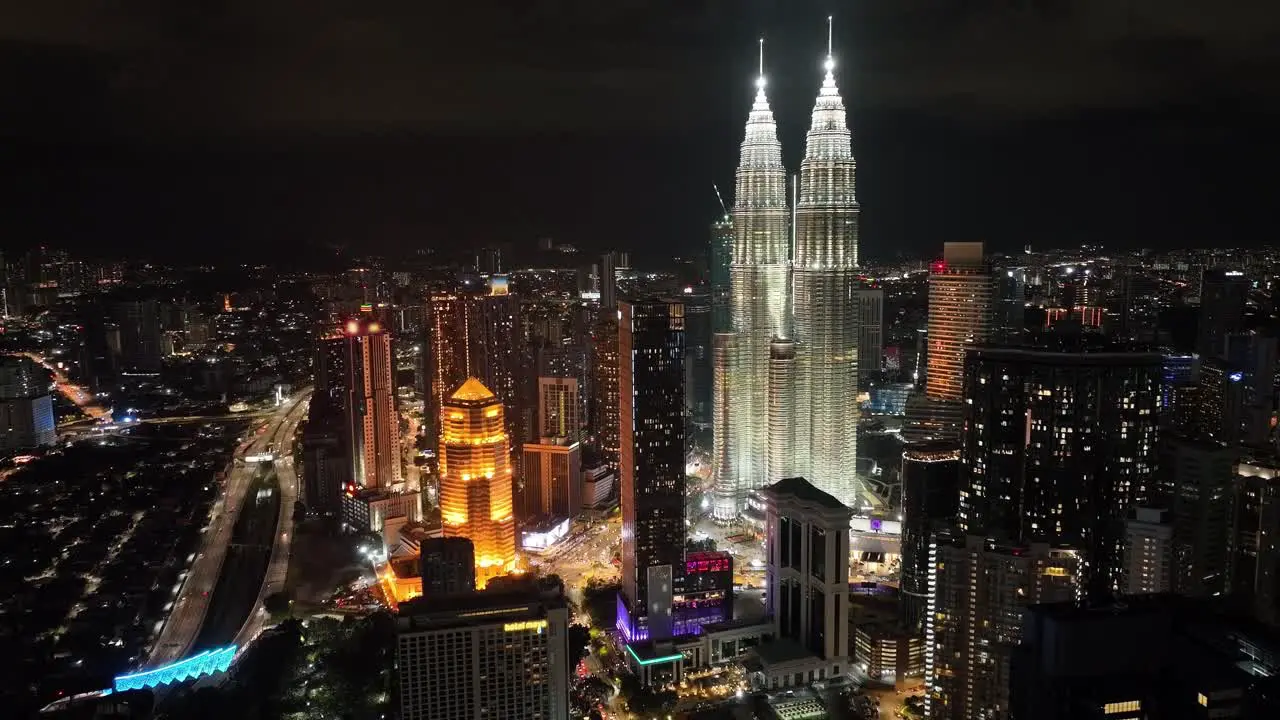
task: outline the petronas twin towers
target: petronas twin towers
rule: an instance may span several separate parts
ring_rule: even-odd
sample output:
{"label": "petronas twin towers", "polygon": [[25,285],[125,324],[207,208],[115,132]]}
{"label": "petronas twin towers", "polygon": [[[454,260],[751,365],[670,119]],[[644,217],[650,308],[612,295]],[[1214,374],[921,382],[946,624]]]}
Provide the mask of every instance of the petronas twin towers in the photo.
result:
{"label": "petronas twin towers", "polygon": [[837,88],[829,44],[825,76],[814,107],[793,206],[788,209],[785,170],[775,121],[766,95],[763,63],[741,150],[732,215],[734,234],[730,265],[732,330],[715,336],[715,517],[725,520],[736,519],[750,490],[786,477],[803,476],[850,507],[861,507],[862,486],[856,475],[858,333],[856,303],[859,206],[855,194],[855,164],[845,110]]}

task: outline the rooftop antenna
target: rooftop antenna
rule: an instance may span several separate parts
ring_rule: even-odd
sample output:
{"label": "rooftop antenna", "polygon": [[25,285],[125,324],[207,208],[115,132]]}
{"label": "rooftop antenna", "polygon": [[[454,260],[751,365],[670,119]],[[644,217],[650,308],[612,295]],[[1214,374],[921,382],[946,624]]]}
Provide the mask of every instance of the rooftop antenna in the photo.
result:
{"label": "rooftop antenna", "polygon": [[726,219],[728,218],[730,214],[725,203],[724,202],[720,192],[717,185],[713,182],[713,188],[715,191],[718,200],[723,212]]}
{"label": "rooftop antenna", "polygon": [[756,82],[756,86],[762,93],[766,83],[766,82],[763,70],[763,48],[764,40],[762,36],[759,40],[759,63],[758,76]]}
{"label": "rooftop antenna", "polygon": [[834,67],[833,50],[833,16],[828,15],[828,51],[824,66],[828,74],[832,72]]}

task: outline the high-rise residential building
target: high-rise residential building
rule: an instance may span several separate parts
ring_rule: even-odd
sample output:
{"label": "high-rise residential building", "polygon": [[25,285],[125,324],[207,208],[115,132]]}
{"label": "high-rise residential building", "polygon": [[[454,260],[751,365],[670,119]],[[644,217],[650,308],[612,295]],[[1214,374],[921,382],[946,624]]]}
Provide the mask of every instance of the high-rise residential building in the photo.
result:
{"label": "high-rise residential building", "polygon": [[1042,348],[979,347],[969,351],[964,374],[964,428],[961,450],[962,471],[958,526],[966,532],[1029,542],[1038,541],[1077,548],[1083,552],[1082,585],[1091,596],[1105,596],[1119,590],[1125,522],[1130,507],[1147,501],[1156,488],[1158,410],[1162,360],[1158,354],[1133,352],[1082,336],[1069,338],[1050,335]]}
{"label": "high-rise residential building", "polygon": [[399,427],[393,370],[390,335],[381,323],[366,316],[347,320],[343,329],[346,350],[344,387],[346,394],[345,410],[347,438],[351,444],[351,459],[352,481],[363,489],[397,489],[403,482]]}
{"label": "high-rise residential building", "polygon": [[1222,356],[1226,351],[1226,336],[1243,331],[1244,313],[1248,297],[1249,283],[1242,271],[1211,268],[1203,271],[1201,278],[1200,303],[1195,351],[1203,358]]}
{"label": "high-rise residential building", "polygon": [[884,329],[883,316],[884,294],[883,287],[864,287],[855,288],[854,295],[858,310],[858,362],[859,382],[864,385],[879,378],[883,362],[883,335]]}
{"label": "high-rise residential building", "polygon": [[1180,437],[1172,434],[1161,439],[1157,501],[1173,511],[1173,591],[1183,595],[1206,597],[1224,595],[1228,589],[1227,581],[1230,569],[1230,542],[1233,511],[1233,484],[1238,453],[1235,449],[1215,442]]}
{"label": "high-rise residential building", "polygon": [[950,527],[955,518],[958,506],[960,467],[958,444],[944,441],[909,445],[904,452],[900,476],[902,485],[902,506],[900,583],[902,619],[908,627],[918,630],[923,626],[929,594],[930,542],[934,532]]}
{"label": "high-rise residential building", "polygon": [[493,577],[515,569],[516,549],[513,491],[513,475],[510,460],[510,441],[506,432],[503,403],[479,380],[471,377],[450,395],[443,408],[439,455],[440,505],[445,537],[466,537],[474,544],[477,586],[482,587]]}
{"label": "high-rise residential building", "polygon": [[734,237],[733,221],[730,215],[726,214],[711,225],[710,240],[711,245],[710,256],[709,281],[711,296],[712,318],[712,333],[719,333],[732,330],[732,323],[730,309],[731,285],[730,274],[731,256]]}
{"label": "high-rise residential building", "polygon": [[[576,383],[577,419],[579,437],[589,424],[593,389],[589,346],[587,342],[589,334],[586,328],[573,328],[573,343],[562,342],[558,345],[544,345],[537,350],[537,378],[553,378],[559,380],[571,380]],[[535,438],[554,433],[543,432],[539,420],[529,424]],[[529,404],[541,413],[541,388],[536,402]]]}
{"label": "high-rise residential building", "polygon": [[493,590],[433,597],[429,595],[401,604],[397,625],[397,670],[399,677],[399,717],[405,720],[523,720],[527,718],[565,720],[569,718],[570,657],[568,646],[569,613],[562,592],[530,587],[528,582]]}
{"label": "high-rise residential building", "polygon": [[556,437],[571,438],[576,441],[580,436],[583,424],[581,415],[580,388],[578,379],[561,377],[538,377],[538,431],[540,437]]}
{"label": "high-rise residential building", "polygon": [[796,470],[817,486],[851,507],[860,505],[862,487],[854,470],[856,463],[858,404],[859,319],[862,299],[856,295],[860,209],[855,194],[856,166],[844,107],[834,79],[834,60],[829,52],[825,63],[826,73],[813,110],[799,182],[793,266],[794,333],[797,343],[796,444]]}
{"label": "high-rise residential building", "polygon": [[[804,683],[840,676],[849,672],[849,526],[853,511],[835,497],[799,477],[784,479],[765,488],[766,510],[766,609],[773,619],[774,648],[760,654],[764,673],[767,679],[778,674],[801,675]],[[787,679],[782,685],[794,684]]]}
{"label": "high-rise residential building", "polygon": [[674,576],[683,561],[686,535],[685,512],[684,373],[684,306],[676,300],[625,301],[619,304],[620,410],[620,445],[622,532],[622,593],[619,622],[628,641],[645,639],[658,640],[671,637]]}
{"label": "high-rise residential building", "polygon": [[503,402],[508,433],[518,437],[522,410],[519,380],[522,374],[522,346],[519,340],[520,305],[518,297],[511,292],[505,276],[494,276],[482,289],[433,294],[428,301],[428,317],[427,348],[431,395],[427,413],[435,431],[440,432],[439,412],[450,393],[470,377],[477,378]]}
{"label": "high-rise residential building", "polygon": [[606,313],[592,330],[591,375],[591,387],[593,393],[591,431],[592,443],[613,469],[617,469],[619,460],[619,429],[620,425],[619,408],[619,327],[616,311],[612,314]]}
{"label": "high-rise residential building", "polygon": [[1125,526],[1123,565],[1120,584],[1120,592],[1125,595],[1147,594],[1169,592],[1174,586],[1175,570],[1174,565],[1174,527],[1171,513],[1165,508],[1139,507],[1132,508]]}
{"label": "high-rise residential building", "polygon": [[470,593],[475,590],[475,560],[474,545],[469,539],[461,537],[425,538],[420,545],[420,572],[422,580],[422,596],[430,598],[451,594]]}
{"label": "high-rise residential building", "polygon": [[581,447],[578,441],[562,437],[543,437],[539,443],[526,443],[523,447],[522,497],[524,518],[573,518],[580,512],[582,505],[582,470]]}
{"label": "high-rise residential building", "polygon": [[991,336],[993,284],[983,253],[983,244],[979,242],[950,242],[944,244],[943,259],[931,263],[928,284],[928,318],[925,396],[908,409],[908,420],[912,427],[912,439],[956,440],[962,411],[965,350],[987,342]]}
{"label": "high-rise residential building", "polygon": [[1006,543],[980,536],[942,533],[936,535],[931,543],[930,596],[925,625],[926,647],[926,716],[932,720],[974,720],[1009,717],[1009,688],[1011,657],[1022,637],[1022,614],[1028,606],[1076,599],[1080,558],[1076,551],[1043,543]]}
{"label": "high-rise residential building", "polygon": [[786,175],[775,120],[765,93],[765,80],[762,68],[756,96],[748,117],[737,171],[732,223],[734,233],[730,267],[730,315],[736,353],[729,359],[728,396],[714,399],[719,404],[712,414],[722,425],[712,428],[717,438],[725,436],[722,447],[730,451],[713,458],[719,464],[712,470],[720,493],[714,512],[719,519],[735,519],[749,491],[767,483],[769,370],[771,342],[777,337],[791,337],[788,277],[790,249],[786,195]]}
{"label": "high-rise residential building", "polygon": [[51,392],[51,380],[48,372],[31,361],[21,357],[5,356],[0,358],[0,450],[5,452],[51,446],[55,444],[57,439]]}

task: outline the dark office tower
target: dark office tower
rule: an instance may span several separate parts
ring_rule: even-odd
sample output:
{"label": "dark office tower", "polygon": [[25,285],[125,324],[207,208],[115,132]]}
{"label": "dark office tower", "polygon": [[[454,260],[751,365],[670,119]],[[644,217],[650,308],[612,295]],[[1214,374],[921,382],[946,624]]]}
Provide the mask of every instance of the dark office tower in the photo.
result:
{"label": "dark office tower", "polygon": [[709,426],[711,422],[712,406],[712,309],[710,296],[703,292],[685,293],[683,299],[686,315],[686,357],[685,361],[686,381],[685,399],[687,414],[697,426]]}
{"label": "dark office tower", "polygon": [[309,414],[313,417],[322,412],[340,411],[343,407],[346,399],[347,360],[347,337],[340,329],[323,335],[317,340],[313,364],[315,389],[311,403]]}
{"label": "dark office tower", "polygon": [[854,300],[857,304],[858,324],[858,378],[861,389],[880,382],[883,363],[884,345],[883,341],[884,329],[883,313],[884,301],[884,288],[872,286],[862,286],[854,289]]}
{"label": "dark office tower", "polygon": [[1082,587],[1093,597],[1105,597],[1119,588],[1125,522],[1129,507],[1147,500],[1155,479],[1161,359],[1159,354],[1126,352],[1088,335],[1062,339],[1053,349],[975,348],[967,354],[964,377],[965,399],[961,457],[962,473],[958,523],[962,530],[1025,542],[1043,542],[1074,547],[1084,552]]}
{"label": "dark office tower", "polygon": [[1233,445],[1240,440],[1245,391],[1243,372],[1230,365],[1226,359],[1219,357],[1202,358],[1193,403],[1188,412],[1192,432],[1200,437],[1219,442]]}
{"label": "dark office tower", "polygon": [[711,304],[712,308],[712,332],[729,332],[732,328],[730,309],[730,295],[731,289],[730,272],[731,256],[734,233],[732,218],[727,214],[711,226],[710,279]]}
{"label": "dark office tower", "polygon": [[1152,504],[1169,508],[1173,515],[1173,591],[1185,595],[1207,597],[1226,594],[1230,561],[1230,530],[1232,514],[1234,469],[1238,451],[1218,443],[1171,435],[1161,440],[1159,487]]}
{"label": "dark office tower", "polygon": [[1022,643],[1016,652],[1010,679],[1012,703],[1009,715],[1013,720],[1148,719],[1235,718],[1258,720],[1280,717],[1273,684],[1267,681],[1277,670],[1273,652],[1259,649],[1271,646],[1270,638],[1254,626],[1223,615],[1209,602],[1165,594],[1130,598],[1114,603],[1081,606],[1071,602],[1039,605],[1026,609]]}
{"label": "dark office tower", "polygon": [[423,596],[429,598],[443,595],[474,592],[475,588],[475,566],[474,547],[470,539],[462,537],[441,537],[424,539],[421,544],[420,567],[423,586]]}
{"label": "dark office tower", "polygon": [[1021,267],[996,268],[993,275],[995,285],[994,314],[991,331],[993,339],[1000,343],[1015,343],[1019,341],[1024,328],[1024,318],[1026,306],[1026,269]]}
{"label": "dark office tower", "polygon": [[115,302],[112,315],[119,332],[118,353],[122,372],[126,374],[156,374],[160,372],[162,358],[160,312],[159,304],[154,300],[124,300]]}
{"label": "dark office tower", "polygon": [[901,536],[902,547],[900,584],[901,596],[900,607],[903,619],[908,627],[918,630],[922,628],[927,610],[929,587],[928,583],[930,538],[933,532],[947,526],[954,520],[958,507],[960,467],[958,444],[942,441],[915,444],[907,448],[903,455],[901,477],[903,497]]}
{"label": "dark office tower", "polygon": [[1247,446],[1257,448],[1264,447],[1269,443],[1273,410],[1278,347],[1276,338],[1251,332],[1228,335],[1226,339],[1226,358],[1229,366],[1240,373],[1241,398],[1240,417],[1240,441]]}
{"label": "dark office tower", "polygon": [[685,322],[684,307],[679,301],[648,300],[619,303],[618,348],[621,369],[619,381],[622,536],[622,594],[628,617],[619,621],[628,640],[671,638],[673,574],[680,571],[686,535],[685,516],[684,369]]}
{"label": "dark office tower", "polygon": [[615,311],[603,315],[592,332],[592,364],[590,386],[593,398],[591,414],[591,434],[595,449],[602,454],[611,467],[617,469],[619,460],[619,328]]}
{"label": "dark office tower", "polygon": [[341,493],[346,484],[351,481],[351,468],[346,445],[343,441],[342,424],[339,418],[331,415],[310,416],[302,432],[302,466],[303,494],[302,501],[310,515],[337,516],[341,509]]}
{"label": "dark office tower", "polygon": [[1241,271],[1212,268],[1204,270],[1201,278],[1200,303],[1197,332],[1196,352],[1203,357],[1215,357],[1224,354],[1226,337],[1231,334],[1240,332],[1244,329],[1243,318],[1248,295],[1249,283]]}
{"label": "dark office tower", "polygon": [[616,309],[619,301],[618,290],[618,276],[621,271],[630,269],[629,253],[615,251],[611,251],[602,255],[600,269],[600,307],[603,314]]}
{"label": "dark office tower", "polygon": [[345,426],[350,443],[352,480],[363,489],[391,489],[402,482],[399,424],[395,394],[390,335],[379,321],[361,316],[347,321],[344,326],[346,379]]}
{"label": "dark office tower", "polygon": [[477,272],[487,275],[502,273],[504,271],[503,264],[502,251],[500,247],[486,247],[480,249],[477,253],[475,261],[475,267]]}
{"label": "dark office tower", "polygon": [[1248,611],[1255,618],[1274,627],[1280,625],[1280,461],[1272,457],[1244,458],[1235,468],[1231,548],[1233,556],[1231,560],[1230,595],[1239,607]]}

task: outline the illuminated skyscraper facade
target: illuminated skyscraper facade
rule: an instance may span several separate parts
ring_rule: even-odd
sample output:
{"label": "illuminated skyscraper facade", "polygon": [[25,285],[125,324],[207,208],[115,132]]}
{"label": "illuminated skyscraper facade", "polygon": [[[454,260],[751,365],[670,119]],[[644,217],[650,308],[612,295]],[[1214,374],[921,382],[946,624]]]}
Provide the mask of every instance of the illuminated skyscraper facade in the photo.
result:
{"label": "illuminated skyscraper facade", "polygon": [[379,321],[368,317],[349,319],[344,327],[346,350],[345,412],[351,449],[353,480],[362,489],[398,489],[403,480],[399,436],[399,422],[396,408],[390,335]]}
{"label": "illuminated skyscraper facade", "polygon": [[619,623],[627,640],[669,638],[673,632],[672,609],[675,574],[681,571],[686,534],[685,513],[684,378],[684,306],[677,301],[650,300],[619,303],[620,406],[622,545],[622,596],[619,606]]}
{"label": "illuminated skyscraper facade", "polygon": [[729,361],[728,397],[716,398],[719,407],[713,410],[714,433],[727,438],[722,446],[730,451],[716,458],[715,478],[720,489],[714,515],[722,519],[735,518],[747,492],[767,483],[770,346],[775,337],[790,337],[788,270],[789,258],[788,213],[786,202],[786,177],[775,120],[764,90],[764,75],[757,80],[758,90],[747,121],[736,181],[735,201],[731,217],[734,234],[730,260],[730,316],[736,351]]}
{"label": "illuminated skyscraper facade", "polygon": [[482,587],[493,577],[514,569],[516,548],[513,496],[513,483],[509,437],[506,432],[503,403],[476,378],[468,378],[446,401],[443,408],[439,455],[440,499],[444,536],[449,537],[464,537],[471,540],[475,549],[477,587]]}
{"label": "illuminated skyscraper facade", "polygon": [[834,79],[834,60],[828,54],[825,77],[815,104],[801,170],[796,216],[796,236],[793,275],[795,327],[797,354],[796,442],[796,470],[816,486],[851,507],[860,507],[860,484],[853,469],[856,465],[859,308],[854,294],[857,280],[859,209],[855,193],[855,164],[845,110]]}
{"label": "illuminated skyscraper facade", "polygon": [[593,446],[601,453],[612,468],[618,468],[619,448],[619,382],[618,323],[615,311],[609,311],[592,330],[591,390],[594,396],[591,407],[592,421],[591,425]]}
{"label": "illuminated skyscraper facade", "polygon": [[505,276],[498,276],[481,292],[460,291],[435,293],[428,298],[428,370],[431,397],[426,412],[437,433],[441,431],[440,412],[450,393],[471,376],[480,380],[503,402],[509,433],[515,433],[522,413],[518,382],[521,372],[521,344],[519,338],[519,322],[520,308],[517,296],[510,293]]}
{"label": "illuminated skyscraper facade", "polygon": [[958,403],[963,399],[965,348],[986,342],[990,338],[993,310],[993,281],[984,259],[984,248],[982,242],[944,243],[943,259],[931,264],[928,285],[928,338],[926,394],[930,400]]}
{"label": "illuminated skyscraper facade", "polygon": [[925,394],[909,399],[903,437],[910,442],[959,440],[962,409],[965,352],[968,347],[987,342],[991,337],[993,321],[994,282],[984,258],[984,248],[982,242],[944,243],[943,259],[931,263],[928,284],[928,307]]}

